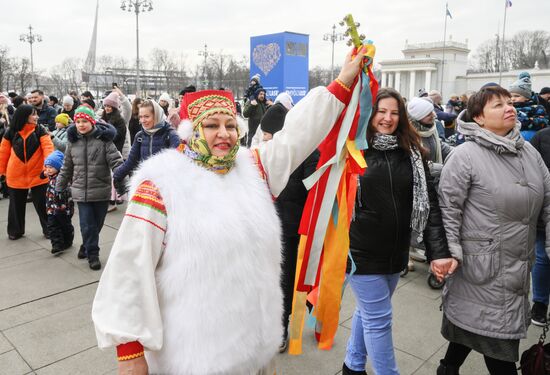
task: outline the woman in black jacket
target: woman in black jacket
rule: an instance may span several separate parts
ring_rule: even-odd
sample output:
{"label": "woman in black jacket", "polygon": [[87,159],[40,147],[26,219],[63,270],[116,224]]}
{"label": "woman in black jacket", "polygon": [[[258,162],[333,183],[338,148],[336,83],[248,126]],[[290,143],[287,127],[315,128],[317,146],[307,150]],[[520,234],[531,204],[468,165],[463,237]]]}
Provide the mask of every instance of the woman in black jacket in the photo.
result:
{"label": "woman in black jacket", "polygon": [[353,220],[350,227],[350,251],[352,260],[348,262],[347,272],[351,273],[350,284],[356,299],[356,310],[353,317],[351,334],[343,367],[343,374],[364,374],[368,352],[375,374],[398,374],[393,347],[391,327],[392,323],[391,297],[399,280],[399,274],[407,265],[411,235],[423,237],[429,260],[442,258],[441,263],[450,258],[437,197],[425,158],[418,134],[409,122],[403,100],[399,93],[392,89],[382,89],[378,92],[367,130],[368,148],[364,155],[368,166],[365,173],[358,178],[358,189]]}

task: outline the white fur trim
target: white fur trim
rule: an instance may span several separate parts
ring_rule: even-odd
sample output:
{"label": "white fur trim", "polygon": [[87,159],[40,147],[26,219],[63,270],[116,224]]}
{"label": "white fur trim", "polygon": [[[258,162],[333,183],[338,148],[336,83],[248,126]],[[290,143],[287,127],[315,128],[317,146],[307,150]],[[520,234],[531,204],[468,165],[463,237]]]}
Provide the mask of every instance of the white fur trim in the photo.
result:
{"label": "white fur trim", "polygon": [[193,133],[193,126],[192,122],[188,119],[183,119],[179,124],[177,128],[177,132],[181,139],[185,141],[189,141]]}
{"label": "white fur trim", "polygon": [[161,261],[155,272],[159,304],[163,323],[163,348],[159,351],[146,351],[150,373],[177,374],[255,374],[275,357],[282,335],[282,295],[280,287],[281,234],[280,225],[270,193],[265,182],[261,178],[250,151],[245,149],[239,151],[234,169],[224,175],[219,175],[198,166],[179,152],[171,149],[163,151],[144,162],[132,179],[132,191],[142,180],[150,180],[158,187],[167,211],[166,247]]}

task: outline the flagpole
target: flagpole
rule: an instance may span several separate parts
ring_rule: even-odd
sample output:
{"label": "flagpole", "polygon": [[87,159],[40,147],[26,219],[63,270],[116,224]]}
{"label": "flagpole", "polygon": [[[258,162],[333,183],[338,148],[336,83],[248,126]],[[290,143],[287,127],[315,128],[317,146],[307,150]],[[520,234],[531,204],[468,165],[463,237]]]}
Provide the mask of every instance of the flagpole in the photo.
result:
{"label": "flagpole", "polygon": [[444,28],[443,49],[441,72],[440,93],[442,97],[443,95],[443,87],[444,71],[445,59],[446,39],[447,20],[448,14],[448,1],[446,4],[445,17]]}
{"label": "flagpole", "polygon": [[505,52],[505,38],[506,20],[508,4],[508,0],[504,0],[505,7],[504,16],[504,20],[502,38],[502,45],[500,53],[499,70],[499,85],[501,85],[502,79],[503,59]]}

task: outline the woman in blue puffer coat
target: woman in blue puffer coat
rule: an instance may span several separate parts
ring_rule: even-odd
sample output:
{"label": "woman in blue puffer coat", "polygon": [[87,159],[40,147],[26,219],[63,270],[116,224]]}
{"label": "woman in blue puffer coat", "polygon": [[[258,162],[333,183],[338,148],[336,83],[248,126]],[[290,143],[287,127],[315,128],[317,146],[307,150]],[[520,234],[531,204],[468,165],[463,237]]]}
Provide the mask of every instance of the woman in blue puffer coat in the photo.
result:
{"label": "woman in blue puffer coat", "polygon": [[115,182],[120,182],[134,170],[136,169],[141,162],[164,149],[169,148],[176,148],[180,143],[180,138],[176,132],[165,119],[164,113],[159,104],[152,100],[146,100],[139,106],[139,119],[143,129],[137,133],[127,160],[121,166],[115,170],[113,177]]}

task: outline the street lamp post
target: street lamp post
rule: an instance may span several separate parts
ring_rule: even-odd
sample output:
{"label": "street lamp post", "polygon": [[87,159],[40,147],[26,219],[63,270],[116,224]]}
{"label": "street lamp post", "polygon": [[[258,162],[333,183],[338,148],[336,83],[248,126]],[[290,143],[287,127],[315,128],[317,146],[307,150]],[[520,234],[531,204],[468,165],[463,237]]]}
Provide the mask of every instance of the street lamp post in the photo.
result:
{"label": "street lamp post", "polygon": [[30,24],[28,28],[29,30],[28,34],[21,34],[20,37],[20,41],[24,42],[28,42],[30,46],[30,54],[31,72],[31,76],[34,80],[36,85],[38,85],[34,71],[33,50],[33,44],[37,42],[41,42],[43,40],[42,39],[41,35],[33,33],[33,29],[31,25]]}
{"label": "street lamp post", "polygon": [[207,89],[207,85],[208,85],[206,72],[207,64],[207,59],[209,55],[209,53],[207,49],[207,44],[205,44],[204,47],[204,51],[199,51],[198,54],[199,56],[203,56],[204,57],[203,76],[203,81],[204,89]]}
{"label": "street lamp post", "polygon": [[340,33],[336,33],[336,27],[334,24],[332,27],[332,33],[330,33],[324,34],[323,39],[325,41],[330,41],[332,44],[332,49],[331,70],[331,82],[333,81],[334,77],[334,48],[335,42],[344,40],[344,35]]}
{"label": "street lamp post", "polygon": [[136,16],[136,81],[136,89],[138,97],[141,91],[140,72],[139,49],[139,14],[143,12],[153,11],[152,0],[121,0],[121,8],[123,11],[134,12]]}

